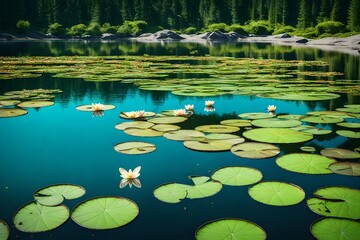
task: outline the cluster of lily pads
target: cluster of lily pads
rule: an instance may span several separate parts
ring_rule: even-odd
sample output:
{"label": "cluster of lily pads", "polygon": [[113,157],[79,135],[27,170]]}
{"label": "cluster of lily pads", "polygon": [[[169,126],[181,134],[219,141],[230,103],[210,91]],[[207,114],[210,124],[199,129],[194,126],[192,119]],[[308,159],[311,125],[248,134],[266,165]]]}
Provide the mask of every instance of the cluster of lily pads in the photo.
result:
{"label": "cluster of lily pads", "polygon": [[51,100],[56,97],[54,94],[63,92],[58,89],[38,89],[28,90],[26,89],[18,91],[12,91],[6,92],[2,95],[0,95],[0,118],[3,118],[21,116],[27,114],[28,112],[25,108],[37,108],[51,106],[55,103]]}

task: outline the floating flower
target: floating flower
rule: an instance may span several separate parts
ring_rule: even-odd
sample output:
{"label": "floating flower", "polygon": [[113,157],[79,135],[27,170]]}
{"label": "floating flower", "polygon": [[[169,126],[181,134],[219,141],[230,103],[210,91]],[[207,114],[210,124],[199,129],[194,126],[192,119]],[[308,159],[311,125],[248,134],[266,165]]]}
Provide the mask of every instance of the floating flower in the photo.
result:
{"label": "floating flower", "polygon": [[215,101],[210,100],[206,100],[208,101],[205,101],[205,105],[208,107],[210,107],[214,105]]}
{"label": "floating flower", "polygon": [[270,112],[274,112],[276,110],[276,106],[274,105],[269,105],[267,109],[269,113]]}
{"label": "floating flower", "polygon": [[184,106],[187,111],[193,111],[194,107],[194,105],[193,104],[189,104]]}
{"label": "floating flower", "polygon": [[125,115],[130,118],[139,118],[144,116],[145,112],[144,110],[139,110],[141,111],[137,111],[125,112]]}
{"label": "floating flower", "polygon": [[130,168],[129,171],[127,171],[124,169],[123,168],[119,168],[119,172],[120,172],[122,178],[125,179],[134,179],[139,177],[140,175],[141,166],[136,167],[133,171]]}
{"label": "floating flower", "polygon": [[208,106],[204,108],[204,111],[209,112],[214,112],[215,110],[216,109],[212,106]]}
{"label": "floating flower", "polygon": [[102,111],[103,109],[103,104],[99,103],[92,103],[92,105],[91,106],[93,111]]}
{"label": "floating flower", "polygon": [[129,185],[130,189],[132,186],[133,185],[138,188],[141,188],[141,183],[139,179],[137,178],[133,179],[122,179],[120,182],[119,186],[120,188],[124,188],[125,186]]}
{"label": "floating flower", "polygon": [[174,110],[173,112],[175,116],[183,116],[188,114],[185,109],[176,109],[178,110]]}

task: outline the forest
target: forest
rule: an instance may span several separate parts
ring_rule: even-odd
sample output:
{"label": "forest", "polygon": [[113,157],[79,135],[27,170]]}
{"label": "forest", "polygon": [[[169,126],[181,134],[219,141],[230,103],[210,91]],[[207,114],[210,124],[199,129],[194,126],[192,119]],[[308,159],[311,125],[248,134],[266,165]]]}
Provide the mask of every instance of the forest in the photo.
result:
{"label": "forest", "polygon": [[208,29],[216,28],[223,31],[234,31],[240,33],[269,34],[298,31],[301,35],[307,35],[311,37],[348,33],[351,35],[360,31],[360,0],[0,0],[0,31],[6,31],[27,30],[74,35],[112,33],[136,35],[146,31],[155,31],[161,29],[170,29],[186,33],[194,33]]}

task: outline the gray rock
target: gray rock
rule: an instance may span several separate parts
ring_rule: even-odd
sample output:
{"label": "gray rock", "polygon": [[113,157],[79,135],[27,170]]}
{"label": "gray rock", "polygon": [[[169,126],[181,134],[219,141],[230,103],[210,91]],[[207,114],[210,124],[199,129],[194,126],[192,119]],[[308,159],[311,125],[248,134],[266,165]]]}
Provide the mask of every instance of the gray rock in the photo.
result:
{"label": "gray rock", "polygon": [[162,30],[153,34],[153,38],[155,39],[162,40],[180,40],[184,38],[182,37],[176,33],[170,30]]}
{"label": "gray rock", "polygon": [[101,40],[112,40],[116,39],[116,36],[114,34],[108,33],[104,33],[103,35],[102,33]]}
{"label": "gray rock", "polygon": [[220,41],[229,40],[229,39],[228,35],[225,34],[218,30],[214,30],[216,31],[210,33],[207,38],[209,39],[207,40]]}

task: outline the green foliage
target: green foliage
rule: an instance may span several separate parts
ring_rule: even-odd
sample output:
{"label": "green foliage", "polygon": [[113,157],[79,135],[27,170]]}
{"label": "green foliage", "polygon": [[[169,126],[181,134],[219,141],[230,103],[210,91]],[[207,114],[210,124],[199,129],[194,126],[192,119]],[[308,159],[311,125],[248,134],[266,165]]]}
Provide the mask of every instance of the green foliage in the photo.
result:
{"label": "green foliage", "polygon": [[72,26],[68,32],[69,35],[74,36],[81,36],[85,34],[87,28],[85,24],[78,24],[73,26]]}
{"label": "green foliage", "polygon": [[335,34],[340,32],[344,30],[345,29],[345,25],[343,23],[335,21],[328,21],[324,22],[317,24],[315,28],[318,34],[319,35],[323,35],[321,34],[327,33],[331,35],[331,34]]}
{"label": "green foliage", "polygon": [[288,26],[280,25],[276,25],[275,30],[274,29],[273,35],[275,35],[285,33],[291,33],[295,31],[296,29],[294,27],[290,26],[286,25]]}
{"label": "green foliage", "polygon": [[360,9],[360,1],[358,0],[351,0],[349,8],[348,17],[348,26],[351,31],[360,31],[360,13],[359,15]]}
{"label": "green foliage", "polygon": [[117,33],[119,35],[122,37],[126,37],[137,36],[145,32],[147,26],[147,22],[146,22],[142,20],[138,20],[136,21],[126,21],[118,28]]}
{"label": "green foliage", "polygon": [[245,28],[245,27],[238,24],[233,24],[231,25],[226,28],[226,32],[235,32],[242,35],[247,35],[248,33]]}
{"label": "green foliage", "polygon": [[53,35],[61,35],[65,33],[65,29],[63,28],[62,24],[60,24],[56,22],[57,23],[50,24],[48,27],[48,33],[52,34]]}
{"label": "green foliage", "polygon": [[185,29],[182,31],[182,33],[187,34],[193,34],[197,33],[197,28],[193,27],[189,27]]}
{"label": "green foliage", "polygon": [[261,21],[252,21],[245,26],[245,30],[250,33],[252,34],[259,35],[268,35],[272,33],[273,31],[272,26],[271,26],[269,21],[259,20]]}
{"label": "green foliage", "polygon": [[30,22],[26,20],[19,20],[16,24],[17,31],[21,33],[25,33],[29,31],[28,30],[30,29]]}
{"label": "green foliage", "polygon": [[213,23],[215,24],[211,24],[206,27],[205,31],[207,31],[211,32],[217,30],[224,32],[226,32],[226,30],[229,26],[225,23]]}
{"label": "green foliage", "polygon": [[117,26],[113,26],[109,23],[104,23],[101,27],[100,29],[101,33],[108,33],[115,34],[117,31],[118,26],[117,28]]}
{"label": "green foliage", "polygon": [[94,23],[90,23],[88,27],[86,29],[86,34],[92,35],[95,36],[101,35],[101,28],[100,24],[93,22]]}
{"label": "green foliage", "polygon": [[318,37],[318,34],[315,28],[311,27],[309,28],[308,28],[301,30],[297,30],[294,32],[292,33],[296,36],[301,36],[305,38],[313,39]]}

